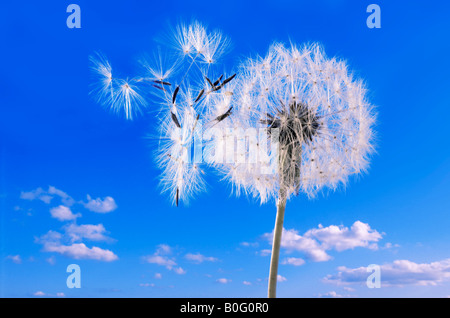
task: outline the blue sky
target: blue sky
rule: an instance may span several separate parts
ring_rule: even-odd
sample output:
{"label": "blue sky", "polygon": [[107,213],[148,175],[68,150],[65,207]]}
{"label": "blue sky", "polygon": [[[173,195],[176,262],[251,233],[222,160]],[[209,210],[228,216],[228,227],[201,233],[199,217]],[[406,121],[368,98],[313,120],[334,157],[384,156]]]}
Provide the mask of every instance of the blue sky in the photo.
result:
{"label": "blue sky", "polygon": [[[288,202],[284,227],[292,233],[294,250],[281,249],[279,297],[450,297],[450,219],[448,215],[450,188],[449,132],[447,120],[450,116],[449,77],[449,4],[443,1],[265,1],[230,1],[225,2],[173,1],[169,4],[159,1],[76,1],[81,9],[81,29],[68,29],[66,7],[72,2],[56,1],[0,4],[0,39],[2,44],[0,70],[0,207],[1,211],[0,244],[0,297],[265,297],[270,258],[265,251],[271,248],[266,234],[272,232],[276,210],[271,204],[262,205],[244,197],[236,198],[230,195],[230,186],[208,177],[208,191],[199,196],[187,207],[172,208],[169,199],[159,193],[158,173],[146,135],[154,129],[155,119],[149,114],[131,122],[107,112],[96,104],[88,94],[92,80],[87,56],[101,50],[121,73],[135,75],[138,69],[137,57],[155,50],[155,38],[165,31],[169,23],[195,18],[213,28],[219,28],[233,41],[233,49],[224,63],[231,69],[241,57],[265,53],[272,41],[320,42],[329,56],[343,57],[368,86],[370,100],[378,109],[378,154],[373,157],[368,173],[348,184],[347,188],[313,200],[300,196]],[[382,288],[367,289],[365,267],[371,264],[380,264]],[[372,2],[381,6],[381,29],[368,29],[366,8]],[[68,264],[79,264],[82,273],[80,290],[66,287]],[[303,249],[298,244],[307,237],[316,243],[315,249]],[[341,250],[330,243],[331,239],[347,243]],[[302,265],[285,264],[292,258],[304,260]],[[325,253],[325,258],[313,258],[314,252]],[[323,231],[320,238],[312,234],[314,229]]]}

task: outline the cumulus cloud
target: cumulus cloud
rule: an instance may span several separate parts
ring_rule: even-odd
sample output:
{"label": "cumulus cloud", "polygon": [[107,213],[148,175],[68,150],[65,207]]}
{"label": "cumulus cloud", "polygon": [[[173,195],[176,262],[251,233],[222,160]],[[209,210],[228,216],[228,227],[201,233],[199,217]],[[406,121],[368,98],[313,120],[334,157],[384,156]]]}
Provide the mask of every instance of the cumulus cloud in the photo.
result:
{"label": "cumulus cloud", "polygon": [[49,195],[53,196],[57,196],[61,198],[62,203],[68,206],[74,205],[75,201],[73,198],[63,191],[56,188],[52,186],[49,186],[48,193]]}
{"label": "cumulus cloud", "polygon": [[296,266],[300,266],[304,264],[306,262],[303,259],[299,258],[290,257],[283,260],[281,264],[287,264]]}
{"label": "cumulus cloud", "polygon": [[356,247],[364,247],[372,249],[377,249],[377,244],[373,244],[372,242],[376,242],[383,238],[381,234],[375,230],[371,229],[369,225],[360,221],[356,221],[350,228],[341,226],[332,225],[324,228],[321,224],[317,229],[312,229],[306,232],[304,236],[314,238],[321,242],[322,247],[327,250],[334,249],[337,251],[341,251],[349,249],[353,249]]}
{"label": "cumulus cloud", "polygon": [[174,272],[177,274],[181,275],[186,274],[186,272],[183,268],[179,267],[175,268],[174,267]]}
{"label": "cumulus cloud", "polygon": [[83,243],[64,244],[63,241],[66,237],[60,233],[55,231],[50,231],[36,239],[36,243],[43,244],[43,252],[53,252],[58,253],[67,257],[75,259],[88,259],[109,262],[117,260],[118,256],[109,250],[103,249],[95,246],[90,248]]}
{"label": "cumulus cloud", "polygon": [[9,255],[6,258],[6,259],[10,259],[13,263],[17,264],[21,264],[22,262],[21,256],[19,255]]}
{"label": "cumulus cloud", "polygon": [[[43,245],[43,251],[58,253],[67,257],[78,259],[89,259],[109,262],[117,260],[118,256],[111,251],[96,246],[88,247],[82,240],[97,241],[113,241],[106,234],[106,230],[103,224],[89,224],[79,225],[72,223],[63,227],[64,233],[51,230],[40,237],[35,239],[35,242]],[[80,213],[73,213],[71,207],[76,202],[73,198],[65,192],[53,186],[49,186],[48,190],[40,188],[27,192],[21,192],[20,198],[26,200],[40,200],[49,204],[55,197],[59,198],[62,204],[50,209],[50,216],[61,221],[73,221],[82,216]],[[99,199],[93,200],[88,195],[88,202],[83,204],[90,210],[102,213],[108,212],[117,207],[114,201],[111,197],[107,197],[103,200]],[[53,256],[46,260],[51,264],[56,263]]]}
{"label": "cumulus cloud", "polygon": [[72,242],[80,241],[86,239],[93,241],[111,241],[112,239],[105,235],[106,231],[105,227],[101,224],[93,225],[95,224],[87,224],[81,225],[71,224],[65,227],[65,232],[69,237]]}
{"label": "cumulus cloud", "polygon": [[213,262],[218,261],[218,259],[214,257],[207,257],[199,253],[195,254],[189,253],[185,255],[185,258],[188,260],[199,264],[200,263],[207,261],[208,262]]}
{"label": "cumulus cloud", "polygon": [[223,284],[227,284],[231,282],[231,279],[224,278],[220,278],[216,280],[217,282]]}
{"label": "cumulus cloud", "polygon": [[52,265],[56,264],[56,260],[54,256],[50,256],[50,257],[46,259],[46,263],[47,262],[51,265]]}
{"label": "cumulus cloud", "polygon": [[48,252],[56,252],[68,257],[76,259],[88,259],[109,262],[117,260],[119,258],[112,251],[100,248],[95,246],[91,248],[87,247],[84,243],[78,243],[70,245],[48,244],[44,246],[44,250]]}
{"label": "cumulus cloud", "polygon": [[277,275],[277,282],[283,282],[288,280],[284,277],[280,275]]}
{"label": "cumulus cloud", "polygon": [[34,190],[28,191],[22,191],[20,195],[21,199],[33,201],[34,200],[39,200],[44,202],[50,204],[53,199],[57,196],[61,201],[63,206],[70,207],[76,203],[83,205],[87,209],[93,212],[100,213],[108,213],[113,211],[117,209],[117,205],[115,201],[112,197],[108,196],[104,198],[98,198],[94,199],[89,195],[87,195],[87,202],[80,201],[76,201],[69,195],[65,192],[53,186],[49,186],[47,191],[40,187]]}
{"label": "cumulus cloud", "polygon": [[143,261],[147,263],[154,264],[166,267],[166,269],[171,270],[178,274],[185,274],[186,272],[182,267],[178,267],[174,257],[169,256],[172,252],[172,248],[165,244],[160,244],[157,248],[153,255],[142,256]]}
{"label": "cumulus cloud", "polygon": [[67,221],[74,220],[79,217],[81,217],[81,213],[73,214],[70,208],[63,205],[60,205],[60,206],[50,209],[50,213],[52,217],[57,219],[60,221]]}
{"label": "cumulus cloud", "polygon": [[[391,263],[380,265],[381,282],[382,286],[394,286],[417,285],[425,286],[429,285],[433,286],[450,280],[450,258],[445,260],[428,263],[417,263],[407,260],[397,260]],[[349,268],[343,266],[338,268],[338,273],[326,276],[323,280],[328,283],[332,283],[338,285],[365,284],[371,272],[367,272],[367,267]]]}
{"label": "cumulus cloud", "polygon": [[45,203],[49,204],[55,196],[58,196],[61,200],[63,204],[67,206],[71,206],[74,202],[73,198],[72,198],[66,193],[52,186],[49,186],[48,190],[44,190],[44,189],[40,187],[34,190],[27,192],[22,191],[19,198],[32,201],[33,200],[40,200]]}
{"label": "cumulus cloud", "polygon": [[112,197],[108,196],[103,199],[99,198],[95,199],[93,199],[88,194],[87,197],[88,202],[84,203],[83,204],[85,208],[93,212],[100,213],[108,213],[113,211],[118,208],[115,202],[115,201]]}
{"label": "cumulus cloud", "polygon": [[162,266],[164,266],[168,269],[171,270],[174,266],[178,265],[177,264],[174,260],[167,257],[168,256],[154,255],[148,255],[143,257],[144,261],[148,263],[155,264]]}
{"label": "cumulus cloud", "polygon": [[318,298],[342,298],[345,296],[338,294],[338,293],[334,291],[329,291],[331,292],[328,292],[324,294],[319,294]]}
{"label": "cumulus cloud", "polygon": [[65,294],[63,292],[59,292],[55,294],[57,295],[48,294],[42,291],[35,291],[37,292],[33,293],[33,296],[38,297],[57,297],[61,298],[65,297]]}
{"label": "cumulus cloud", "polygon": [[[358,247],[362,247],[372,249],[378,249],[377,242],[382,238],[382,234],[372,228],[367,224],[357,220],[350,228],[346,227],[333,225],[326,227],[319,225],[318,228],[310,229],[301,236],[296,230],[292,229],[288,230],[284,229],[282,234],[281,247],[289,251],[297,251],[301,252],[309,259],[316,262],[329,261],[332,257],[326,252],[329,250],[335,250],[339,252]],[[273,233],[267,233],[262,236],[272,243]]]}

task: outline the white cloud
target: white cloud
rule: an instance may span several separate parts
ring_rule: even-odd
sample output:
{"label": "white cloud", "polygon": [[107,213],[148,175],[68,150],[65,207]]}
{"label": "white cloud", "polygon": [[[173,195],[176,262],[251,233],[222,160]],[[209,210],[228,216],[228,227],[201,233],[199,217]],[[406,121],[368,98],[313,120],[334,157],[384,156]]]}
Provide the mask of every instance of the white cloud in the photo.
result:
{"label": "white cloud", "polygon": [[69,237],[72,242],[80,241],[86,239],[93,241],[108,241],[112,239],[105,235],[106,231],[105,227],[101,224],[96,225],[90,224],[79,225],[71,224],[65,227],[65,232]]}
{"label": "white cloud", "polygon": [[331,292],[328,292],[324,294],[319,294],[319,298],[341,298],[345,297],[341,295],[334,291],[329,291]]}
{"label": "white cloud", "polygon": [[177,274],[184,274],[187,272],[183,268],[179,267],[174,267],[178,265],[176,264],[175,258],[167,256],[172,253],[172,248],[165,244],[160,244],[153,255],[149,255],[142,257],[143,261],[148,262],[146,263],[154,264],[166,267],[169,270],[173,270]]}
{"label": "white cloud", "polygon": [[11,261],[16,264],[21,264],[22,262],[21,256],[19,255],[9,255],[5,258],[12,260]]}
{"label": "white cloud", "polygon": [[267,256],[271,254],[271,250],[269,249],[264,249],[262,250],[258,253],[262,256]]}
{"label": "white cloud", "polygon": [[162,279],[162,274],[160,273],[155,273],[154,278],[157,279]]}
{"label": "white cloud", "polygon": [[70,206],[75,202],[69,195],[62,191],[50,185],[47,191],[40,187],[34,190],[27,192],[21,192],[20,197],[21,199],[30,200],[35,200],[37,199],[42,201],[45,203],[49,204],[55,196],[59,196],[61,200],[64,205]]}
{"label": "white cloud", "polygon": [[44,250],[48,252],[56,252],[68,257],[76,259],[88,259],[109,262],[117,260],[119,258],[112,251],[99,248],[95,246],[91,248],[87,247],[84,243],[75,243],[77,244],[67,245],[49,244],[44,246]]}
{"label": "white cloud", "polygon": [[372,230],[369,225],[360,221],[355,221],[351,228],[340,226],[332,225],[324,228],[321,224],[317,229],[311,229],[304,234],[305,237],[311,237],[320,241],[324,249],[328,250],[333,249],[340,252],[349,249],[353,249],[356,247],[365,247],[376,250],[377,246],[370,243],[372,242],[376,242],[382,238],[381,234],[375,230]]}
{"label": "white cloud", "polygon": [[291,258],[287,258],[280,264],[287,264],[296,266],[300,266],[304,264],[306,262],[303,259],[299,258],[289,257]]}
{"label": "white cloud", "polygon": [[174,272],[177,274],[181,275],[186,274],[186,272],[183,268],[179,267],[175,268],[174,267]]}
{"label": "white cloud", "polygon": [[247,281],[243,281],[243,284],[248,286],[252,285],[252,283]]}
{"label": "white cloud", "polygon": [[43,245],[43,251],[48,252],[53,252],[58,253],[67,257],[77,259],[89,259],[103,261],[108,262],[117,260],[119,258],[112,251],[100,248],[95,246],[91,248],[87,247],[84,243],[70,244],[65,245],[61,241],[66,238],[60,233],[55,231],[50,231],[35,240],[36,242]]}
{"label": "white cloud", "polygon": [[[395,286],[416,285],[420,285],[424,286],[429,285],[433,286],[443,282],[450,280],[450,258],[445,260],[428,263],[417,263],[407,260],[397,260],[391,263],[380,265],[381,282],[382,286]],[[367,267],[361,267],[352,269],[344,266],[338,268],[338,273],[333,275],[329,275],[324,278],[324,282],[340,285],[359,284],[365,284],[371,272],[367,272]]]}
{"label": "white cloud", "polygon": [[216,280],[217,282],[223,284],[227,284],[231,282],[231,280],[226,278],[220,278]]}
{"label": "white cloud", "polygon": [[240,243],[241,246],[248,247],[257,247],[258,245],[258,243],[256,242],[253,243],[249,242],[244,242]]}
{"label": "white cloud", "polygon": [[277,275],[277,282],[283,282],[288,280],[284,277],[280,275]]}
{"label": "white cloud", "polygon": [[58,196],[59,196],[62,201],[62,203],[68,206],[70,206],[74,204],[75,202],[73,198],[63,191],[56,188],[52,186],[49,186],[48,193],[49,195]]}
{"label": "white cloud", "polygon": [[207,257],[199,253],[195,254],[189,253],[185,255],[185,258],[190,261],[197,263],[201,263],[206,261],[209,262],[213,262],[218,261],[218,259],[214,257]]}
{"label": "white cloud", "polygon": [[[357,247],[362,247],[372,249],[378,249],[377,242],[382,238],[382,234],[375,230],[371,229],[369,225],[360,221],[356,221],[350,228],[346,227],[333,225],[326,227],[319,225],[318,228],[311,229],[301,235],[294,229],[289,230],[283,229],[281,247],[289,251],[298,251],[304,253],[307,258],[316,262],[329,261],[332,257],[326,252],[329,250],[335,250],[339,252]],[[273,233],[267,233],[262,236],[272,243]]]}
{"label": "white cloud", "polygon": [[159,244],[155,253],[157,255],[167,255],[172,253],[172,249],[169,245],[165,244]]}
{"label": "white cloud", "polygon": [[74,220],[79,217],[81,217],[81,214],[77,213],[78,214],[73,214],[71,210],[67,207],[62,205],[59,206],[51,209],[50,212],[52,217],[57,219],[60,221],[65,221]]}
{"label": "white cloud", "polygon": [[54,265],[56,262],[56,260],[54,256],[51,256],[45,260],[51,265]]}
{"label": "white cloud", "polygon": [[62,298],[66,296],[63,292],[60,292],[56,293],[56,295],[49,294],[45,293],[42,291],[35,291],[37,292],[33,293],[33,296],[38,297],[57,297]]}
{"label": "white cloud", "polygon": [[85,208],[93,212],[100,213],[107,213],[111,212],[117,208],[115,201],[112,197],[108,196],[106,197],[102,200],[101,198],[93,199],[88,195],[87,196],[88,202],[83,204]]}
{"label": "white cloud", "polygon": [[165,256],[157,255],[149,255],[143,257],[144,261],[148,263],[155,264],[162,266],[164,266],[168,269],[170,270],[175,266],[177,265],[175,261]]}

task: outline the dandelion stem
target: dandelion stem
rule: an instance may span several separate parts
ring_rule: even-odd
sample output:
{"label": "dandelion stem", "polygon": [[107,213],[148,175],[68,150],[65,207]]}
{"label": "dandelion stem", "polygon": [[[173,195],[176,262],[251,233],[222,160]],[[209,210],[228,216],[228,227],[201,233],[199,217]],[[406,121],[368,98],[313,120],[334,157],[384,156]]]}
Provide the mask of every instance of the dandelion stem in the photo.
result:
{"label": "dandelion stem", "polygon": [[277,212],[273,236],[272,252],[271,257],[269,278],[268,289],[268,298],[276,298],[276,290],[278,271],[279,257],[281,241],[283,226],[285,210],[286,202],[286,197],[284,194],[280,193],[277,203]]}

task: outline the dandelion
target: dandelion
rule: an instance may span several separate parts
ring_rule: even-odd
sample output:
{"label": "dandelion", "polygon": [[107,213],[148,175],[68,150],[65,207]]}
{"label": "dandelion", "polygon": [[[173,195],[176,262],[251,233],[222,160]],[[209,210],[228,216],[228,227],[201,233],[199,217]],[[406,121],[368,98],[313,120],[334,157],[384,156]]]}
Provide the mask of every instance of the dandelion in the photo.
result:
{"label": "dandelion", "polygon": [[[257,148],[251,147],[251,143],[247,143],[245,156],[250,157],[255,149],[275,165],[275,169],[270,174],[259,167],[262,165],[245,162],[217,162],[216,166],[222,171],[237,191],[259,197],[262,203],[274,198],[277,206],[277,215],[274,229],[268,293],[268,297],[275,297],[279,253],[286,201],[303,191],[308,197],[314,197],[324,188],[336,189],[340,185],[346,185],[349,175],[361,173],[367,168],[369,155],[373,152],[373,133],[374,115],[373,108],[365,97],[366,91],[362,82],[354,78],[348,70],[345,62],[327,58],[322,48],[315,44],[298,48],[293,45],[287,47],[281,44],[273,44],[265,58],[250,59],[242,67],[231,104],[235,113],[231,120],[234,127],[250,127],[263,129],[267,132],[262,135]],[[216,142],[215,147],[223,147],[223,139]],[[272,147],[260,147],[264,144],[272,144]]]}
{"label": "dandelion", "polygon": [[269,278],[268,297],[275,297],[281,239],[286,204],[289,199],[302,193],[311,199],[326,189],[334,190],[348,182],[350,176],[367,171],[370,156],[374,151],[374,133],[375,113],[366,96],[366,89],[362,81],[353,76],[345,61],[327,57],[319,45],[313,44],[300,47],[276,43],[271,46],[265,57],[249,58],[236,73],[218,73],[214,66],[230,47],[230,40],[219,31],[209,31],[201,24],[195,21],[189,25],[181,24],[174,29],[171,45],[177,51],[175,62],[158,53],[154,64],[142,62],[147,75],[129,80],[113,78],[111,65],[101,55],[91,58],[92,68],[99,77],[99,82],[93,91],[98,101],[130,120],[148,105],[142,94],[144,84],[157,99],[151,106],[159,105],[156,141],[156,161],[161,171],[162,193],[168,193],[174,205],[188,201],[194,195],[205,190],[204,166],[216,168],[232,185],[237,195],[243,194],[258,198],[262,204],[273,200],[277,208],[273,239]]}

